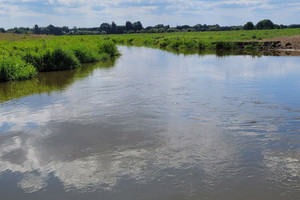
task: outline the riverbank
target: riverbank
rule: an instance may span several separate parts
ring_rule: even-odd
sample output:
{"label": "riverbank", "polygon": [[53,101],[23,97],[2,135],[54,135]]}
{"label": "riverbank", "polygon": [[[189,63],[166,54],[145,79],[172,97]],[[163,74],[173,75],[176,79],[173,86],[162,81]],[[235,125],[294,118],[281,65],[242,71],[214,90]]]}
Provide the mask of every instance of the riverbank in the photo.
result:
{"label": "riverbank", "polygon": [[278,49],[286,50],[290,50],[295,51],[300,50],[300,32],[299,35],[295,36],[286,36],[278,37],[270,39],[264,39],[264,41],[277,41],[279,42],[279,46]]}
{"label": "riverbank", "polygon": [[110,58],[119,55],[116,45],[111,41],[97,37],[97,38],[89,36],[75,37],[53,37],[42,39],[38,39],[33,36],[28,39],[23,39],[12,41],[0,41],[0,82],[16,80],[27,79],[34,77],[39,72],[51,71],[68,70],[80,67],[82,64],[96,62],[109,59]]}
{"label": "riverbank", "polygon": [[300,56],[300,28],[283,29],[240,31],[197,32],[186,32],[164,33],[142,34],[105,35],[87,36],[56,36],[34,35],[0,34],[0,82],[6,81],[26,79],[34,77],[39,72],[48,71],[67,70],[76,68],[80,66],[84,63],[89,63],[104,60],[119,54],[116,45],[127,45],[153,47],[172,52],[188,54],[203,52],[215,52],[217,55],[223,52],[236,54],[261,55],[293,55]]}
{"label": "riverbank", "polygon": [[[102,36],[106,39],[112,40],[115,43],[121,45],[125,45],[144,46],[158,48],[170,51],[174,51],[181,53],[203,51],[227,51],[238,52],[241,54],[255,54],[259,55],[264,54],[271,54],[274,50],[285,49],[289,49],[289,43],[281,43],[277,38],[297,38],[300,34],[300,29],[274,29],[270,30],[232,31],[208,32],[196,32],[164,33],[142,34],[111,35]],[[296,40],[291,40],[292,45]]]}

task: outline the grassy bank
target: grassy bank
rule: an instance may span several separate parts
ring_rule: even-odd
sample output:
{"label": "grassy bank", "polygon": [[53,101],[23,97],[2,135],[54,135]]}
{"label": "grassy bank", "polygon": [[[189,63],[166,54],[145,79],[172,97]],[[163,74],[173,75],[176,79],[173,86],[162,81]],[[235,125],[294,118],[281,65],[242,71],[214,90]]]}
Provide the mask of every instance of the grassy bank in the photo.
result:
{"label": "grassy bank", "polygon": [[254,50],[262,44],[264,39],[270,39],[283,36],[289,36],[300,35],[300,29],[294,28],[296,29],[283,29],[261,30],[226,31],[204,32],[185,32],[167,33],[145,34],[138,34],[116,35],[108,35],[104,37],[113,41],[118,44],[122,44],[140,46],[148,46],[165,49],[182,51],[191,50],[235,50],[237,49],[249,51],[250,50]]}
{"label": "grassy bank", "polygon": [[291,36],[300,35],[300,29],[282,29],[262,30],[240,31],[193,32],[158,33],[148,34],[101,35],[93,36],[55,36],[0,34],[0,81],[5,81],[25,79],[31,78],[39,72],[48,71],[65,70],[77,68],[82,64],[104,60],[119,54],[115,44],[125,45],[146,46],[158,48],[179,53],[203,51],[239,51],[247,54],[256,53],[262,50],[268,50],[272,48],[278,48],[279,43],[273,42],[263,42],[264,39],[270,39],[282,36]]}
{"label": "grassy bank", "polygon": [[80,36],[69,37],[65,36],[63,37],[45,37],[45,39],[35,39],[30,38],[10,41],[0,41],[0,81],[5,81],[25,79],[31,78],[39,72],[65,70],[74,69],[81,66],[81,64],[94,62],[108,59],[108,58],[113,57],[119,54],[115,44],[109,40],[104,40],[103,37]]}

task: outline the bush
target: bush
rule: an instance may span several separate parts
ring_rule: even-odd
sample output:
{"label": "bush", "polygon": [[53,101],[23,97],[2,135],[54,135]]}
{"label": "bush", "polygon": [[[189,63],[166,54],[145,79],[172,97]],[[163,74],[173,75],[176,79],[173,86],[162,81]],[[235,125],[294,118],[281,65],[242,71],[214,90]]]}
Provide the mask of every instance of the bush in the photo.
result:
{"label": "bush", "polygon": [[175,40],[171,42],[169,46],[172,48],[176,49],[180,47],[183,43],[183,42],[179,40]]}
{"label": "bush", "polygon": [[25,57],[24,58],[27,62],[33,64],[36,69],[41,72],[44,71],[52,71],[67,70],[76,68],[80,66],[80,63],[76,56],[70,51],[65,50],[60,48],[57,48],[52,52],[49,50],[42,54],[37,54],[27,53]]}
{"label": "bush", "polygon": [[200,51],[201,50],[202,50],[206,48],[206,46],[204,42],[200,41],[198,41],[197,45]]}
{"label": "bush", "polygon": [[99,59],[102,60],[107,60],[111,57],[106,53],[103,53],[99,55]]}
{"label": "bush", "polygon": [[111,57],[119,55],[119,53],[115,44],[111,41],[107,40],[108,41],[104,41],[100,43],[98,47],[99,51],[99,54],[101,54],[105,53],[109,55]]}
{"label": "bush", "polygon": [[193,48],[197,47],[196,46],[196,43],[192,40],[185,40],[184,43],[185,46],[190,49]]}
{"label": "bush", "polygon": [[99,61],[100,59],[99,55],[91,49],[88,48],[84,46],[79,46],[81,47],[78,47],[74,49],[73,50],[74,54],[78,59],[81,63],[87,63]]}
{"label": "bush", "polygon": [[225,42],[219,41],[221,42],[216,42],[216,50],[231,50],[235,48],[235,47],[234,43],[230,42]]}
{"label": "bush", "polygon": [[168,44],[165,40],[160,40],[162,41],[158,41],[160,42],[158,43],[161,48],[165,48]]}
{"label": "bush", "polygon": [[244,51],[247,52],[252,52],[257,50],[257,47],[256,47],[252,45],[245,45],[244,47]]}
{"label": "bush", "polygon": [[4,56],[0,58],[0,81],[8,81],[20,79],[27,79],[33,77],[37,72],[35,68],[30,64],[28,64],[20,58],[18,57],[12,57]]}

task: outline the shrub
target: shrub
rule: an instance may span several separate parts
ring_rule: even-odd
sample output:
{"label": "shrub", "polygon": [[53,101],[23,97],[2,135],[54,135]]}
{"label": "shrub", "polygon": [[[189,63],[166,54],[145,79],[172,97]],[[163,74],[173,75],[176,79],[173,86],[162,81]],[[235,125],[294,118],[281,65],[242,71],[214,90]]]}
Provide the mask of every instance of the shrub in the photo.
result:
{"label": "shrub", "polygon": [[132,43],[134,39],[135,38],[128,38],[127,40],[127,44],[132,44]]}
{"label": "shrub", "polygon": [[216,42],[216,50],[231,50],[235,48],[235,47],[234,43],[230,42],[226,42],[218,41],[220,42]]}
{"label": "shrub", "polygon": [[195,48],[196,46],[196,42],[195,44],[193,40],[186,40],[185,39],[184,44],[187,48]]}
{"label": "shrub", "polygon": [[111,57],[106,53],[103,53],[99,55],[99,59],[102,60],[107,60]]}
{"label": "shrub", "polygon": [[165,48],[168,44],[165,40],[160,40],[162,41],[158,41],[160,42],[158,43],[161,48]]}
{"label": "shrub", "polygon": [[179,40],[175,40],[171,42],[169,46],[172,48],[176,49],[180,47],[183,43],[183,42]]}
{"label": "shrub", "polygon": [[205,43],[201,41],[198,41],[197,44],[198,48],[201,50],[205,49],[206,47]]}
{"label": "shrub", "polygon": [[74,49],[73,50],[74,54],[78,59],[81,63],[86,63],[95,62],[100,60],[99,57],[99,55],[91,49],[88,48],[84,46],[79,46],[81,47],[78,47]]}
{"label": "shrub", "polygon": [[111,41],[106,40],[108,41],[104,41],[100,43],[98,48],[99,50],[99,54],[101,54],[105,53],[109,55],[111,57],[119,55],[119,53],[115,44]]}
{"label": "shrub", "polygon": [[21,79],[27,79],[33,77],[37,72],[35,68],[30,64],[27,63],[20,58],[18,57],[14,57],[2,56],[0,59],[0,81],[7,81]]}
{"label": "shrub", "polygon": [[247,52],[253,52],[257,50],[257,47],[256,47],[252,45],[245,45],[244,47],[244,51]]}
{"label": "shrub", "polygon": [[27,53],[25,57],[24,58],[27,62],[33,64],[36,69],[41,72],[44,71],[52,71],[67,70],[76,68],[80,66],[80,63],[76,56],[70,51],[65,50],[60,48],[57,48],[53,51],[47,50],[46,52],[41,54],[37,54]]}

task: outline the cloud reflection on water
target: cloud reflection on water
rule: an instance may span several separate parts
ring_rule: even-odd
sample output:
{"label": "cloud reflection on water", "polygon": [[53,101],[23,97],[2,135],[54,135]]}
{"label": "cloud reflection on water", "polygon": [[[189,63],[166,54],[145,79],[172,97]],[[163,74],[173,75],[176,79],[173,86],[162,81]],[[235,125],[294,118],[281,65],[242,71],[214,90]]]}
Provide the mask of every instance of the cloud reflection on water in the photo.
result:
{"label": "cloud reflection on water", "polygon": [[[274,141],[282,141],[281,133],[289,132],[288,118],[297,119],[298,113],[296,108],[284,102],[278,102],[265,86],[264,80],[276,80],[281,77],[299,73],[297,58],[286,59],[269,57],[255,58],[238,56],[219,58],[212,56],[179,56],[153,49],[121,47],[124,52],[117,66],[108,71],[97,70],[90,77],[76,82],[59,94],[31,96],[1,105],[0,127],[6,127],[0,130],[0,175],[9,172],[22,175],[17,185],[29,194],[46,189],[50,178],[54,177],[62,184],[64,191],[91,192],[99,190],[112,191],[124,182],[131,180],[136,184],[157,184],[161,183],[178,187],[195,188],[202,191],[224,188],[228,180],[235,180],[238,184],[247,182],[251,175],[258,179],[271,171],[270,176],[278,181],[277,172],[284,171],[287,177],[299,177],[300,164],[298,158],[299,140],[295,139],[296,156],[290,156],[287,150],[281,149],[278,154],[272,146]],[[270,59],[277,59],[272,65],[268,65]],[[294,127],[300,129],[296,122]],[[250,173],[249,178],[244,173]],[[257,186],[263,183],[258,181]]]}

